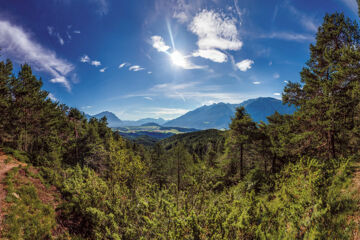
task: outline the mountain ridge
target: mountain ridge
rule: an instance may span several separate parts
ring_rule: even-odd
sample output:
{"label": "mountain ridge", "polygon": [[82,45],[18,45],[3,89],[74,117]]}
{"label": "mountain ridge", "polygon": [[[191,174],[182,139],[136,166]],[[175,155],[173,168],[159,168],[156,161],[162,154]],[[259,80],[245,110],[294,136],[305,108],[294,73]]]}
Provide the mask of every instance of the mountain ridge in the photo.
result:
{"label": "mountain ridge", "polygon": [[106,115],[109,127],[140,126],[151,123],[166,127],[175,127],[199,129],[200,130],[215,128],[216,129],[227,129],[230,122],[235,113],[237,107],[243,106],[255,122],[259,122],[262,121],[267,122],[267,117],[271,115],[276,111],[282,114],[291,114],[296,110],[295,107],[284,105],[281,100],[270,97],[257,97],[259,98],[250,99],[238,104],[233,104],[221,102],[208,105],[204,105],[186,113],[183,115],[171,120],[167,121],[161,118],[145,118],[133,121],[127,120],[122,120],[113,113],[108,111],[104,111],[94,115],[84,114],[89,119],[92,117],[99,119]]}
{"label": "mountain ridge", "polygon": [[274,98],[268,97],[258,97],[260,98],[250,99],[238,104],[233,104],[220,102],[215,104],[202,106],[179,117],[169,121],[164,124],[164,126],[183,127],[190,127],[198,129],[207,129],[211,128],[220,129],[226,129],[231,121],[231,119],[234,115],[237,107],[244,106],[246,110],[250,115],[255,122],[259,122],[261,121],[268,122],[266,117],[272,115],[276,111],[282,114],[291,114],[296,110],[295,107],[291,106],[284,105],[280,100]]}

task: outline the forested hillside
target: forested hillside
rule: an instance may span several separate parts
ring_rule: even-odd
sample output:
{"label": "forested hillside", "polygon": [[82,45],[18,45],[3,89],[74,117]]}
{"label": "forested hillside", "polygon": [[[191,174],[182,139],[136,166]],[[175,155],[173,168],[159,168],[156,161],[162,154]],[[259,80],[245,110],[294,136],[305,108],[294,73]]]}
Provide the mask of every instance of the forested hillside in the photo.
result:
{"label": "forested hillside", "polygon": [[153,147],[146,147],[124,139],[117,133],[108,128],[106,118],[89,120],[78,110],[50,100],[46,91],[42,90],[42,81],[34,76],[29,65],[23,64],[18,74],[14,73],[11,60],[0,61],[0,149],[10,158],[1,164],[15,164],[2,183],[6,188],[6,197],[0,204],[4,217],[1,223],[1,238],[10,239],[352,239],[357,229],[356,218],[359,203],[350,190],[352,169],[359,157],[360,127],[360,33],[358,25],[339,13],[324,16],[324,21],[318,30],[315,44],[310,46],[310,58],[302,70],[300,83],[289,82],[283,92],[283,103],[296,106],[297,111],[290,115],[281,115],[277,112],[268,118],[268,122],[255,123],[243,106],[237,109],[227,131],[210,130],[177,135],[161,141]]}

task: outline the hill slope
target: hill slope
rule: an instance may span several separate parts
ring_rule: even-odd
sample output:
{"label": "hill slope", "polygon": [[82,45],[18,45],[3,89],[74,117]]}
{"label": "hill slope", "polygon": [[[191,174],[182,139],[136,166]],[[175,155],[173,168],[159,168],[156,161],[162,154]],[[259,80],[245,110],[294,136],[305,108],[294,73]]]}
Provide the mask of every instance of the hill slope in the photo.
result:
{"label": "hill slope", "polygon": [[244,106],[246,110],[256,122],[263,121],[267,121],[266,117],[272,115],[276,110],[281,114],[290,114],[295,111],[295,107],[288,107],[287,105],[283,105],[281,101],[277,99],[273,98],[261,98],[251,99],[239,104],[231,104],[221,103],[213,104],[209,106],[203,106],[187,113],[173,120],[166,122],[163,126],[172,126],[190,128],[204,129],[208,129],[212,128],[219,129],[228,128],[231,119],[234,115],[236,108],[240,106]]}

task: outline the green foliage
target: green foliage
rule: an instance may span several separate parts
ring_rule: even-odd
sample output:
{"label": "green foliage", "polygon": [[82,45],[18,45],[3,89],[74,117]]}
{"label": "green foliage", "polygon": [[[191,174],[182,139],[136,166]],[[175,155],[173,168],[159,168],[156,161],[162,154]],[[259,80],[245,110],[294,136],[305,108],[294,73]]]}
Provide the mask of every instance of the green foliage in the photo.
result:
{"label": "green foliage", "polygon": [[13,169],[6,178],[7,186],[7,201],[11,203],[11,205],[7,212],[4,224],[4,228],[3,235],[8,239],[46,239],[51,237],[51,232],[55,225],[55,213],[51,206],[42,203],[37,194],[35,187],[31,184],[21,185],[19,188],[19,180],[15,178],[19,169]]}
{"label": "green foliage", "polygon": [[[238,108],[228,131],[209,130],[177,135],[159,142],[151,148],[127,141],[107,127],[107,118],[87,120],[80,111],[48,100],[46,92],[41,89],[43,83],[33,75],[30,66],[23,64],[18,75],[13,74],[11,61],[0,62],[0,142],[5,152],[21,161],[36,165],[40,170],[39,179],[58,188],[64,200],[58,210],[56,219],[72,234],[63,237],[70,239],[284,239],[331,239],[350,238],[351,227],[348,223],[348,216],[354,212],[356,204],[348,190],[351,179],[350,167],[358,157],[360,138],[360,87],[359,83],[360,67],[360,32],[357,25],[338,13],[325,16],[323,25],[319,29],[315,44],[310,46],[310,58],[301,74],[301,83],[289,83],[284,89],[283,102],[297,106],[297,112],[292,115],[281,115],[277,113],[268,117],[268,123],[255,124],[243,108]],[[12,239],[50,239],[56,222],[55,214],[51,207],[41,202],[34,186],[17,180],[17,170],[13,169],[6,178],[7,192],[6,201],[11,204],[7,212],[3,236]]]}

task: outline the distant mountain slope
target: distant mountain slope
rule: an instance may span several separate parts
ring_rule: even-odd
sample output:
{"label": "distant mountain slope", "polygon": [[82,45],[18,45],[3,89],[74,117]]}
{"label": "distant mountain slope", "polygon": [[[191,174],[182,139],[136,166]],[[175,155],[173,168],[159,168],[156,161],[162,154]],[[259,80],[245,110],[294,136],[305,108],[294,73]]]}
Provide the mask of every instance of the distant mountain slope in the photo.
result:
{"label": "distant mountain slope", "polygon": [[123,126],[140,126],[147,123],[155,123],[159,125],[162,125],[167,121],[162,118],[146,118],[142,119],[134,121],[123,121]]}
{"label": "distant mountain slope", "polygon": [[93,117],[97,119],[101,119],[102,117],[106,116],[108,122],[108,126],[111,127],[134,126],[140,126],[147,123],[153,123],[161,125],[165,123],[166,122],[164,119],[160,118],[146,118],[134,121],[126,120],[121,120],[113,113],[108,111],[104,111],[95,115],[84,114],[87,119],[91,119]]}
{"label": "distant mountain slope", "polygon": [[247,112],[250,114],[254,121],[267,121],[266,117],[272,115],[276,110],[281,114],[289,114],[295,111],[295,107],[288,107],[287,105],[283,105],[281,101],[277,99],[268,97],[268,98],[259,97],[261,98],[252,99],[245,101],[240,104],[231,104],[221,103],[213,104],[209,106],[203,106],[187,113],[173,120],[166,122],[163,126],[169,126],[190,128],[203,129],[208,129],[212,128],[219,129],[227,128],[231,120],[235,113],[236,108],[240,106],[244,106]]}
{"label": "distant mountain slope", "polygon": [[93,117],[97,119],[100,119],[104,117],[104,115],[107,119],[107,120],[109,127],[115,127],[122,126],[123,122],[113,113],[108,111],[105,111],[95,115],[85,115],[88,119]]}
{"label": "distant mountain slope", "polygon": [[265,98],[266,97],[259,97],[261,98],[252,99],[242,102],[244,103],[239,104],[240,106],[244,106],[246,110],[251,116],[253,120],[257,122],[262,121],[267,122],[267,121],[266,117],[272,115],[276,111],[281,114],[291,114],[296,110],[294,106],[289,107],[288,105],[284,105],[280,100],[273,98],[269,97]]}
{"label": "distant mountain slope", "polygon": [[203,106],[187,113],[173,120],[171,120],[164,124],[164,126],[172,126],[189,128],[204,129],[216,128],[219,129],[227,127],[231,117],[233,116],[234,112],[231,104],[218,103],[208,106]]}

